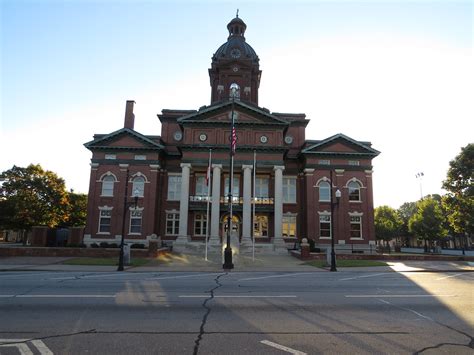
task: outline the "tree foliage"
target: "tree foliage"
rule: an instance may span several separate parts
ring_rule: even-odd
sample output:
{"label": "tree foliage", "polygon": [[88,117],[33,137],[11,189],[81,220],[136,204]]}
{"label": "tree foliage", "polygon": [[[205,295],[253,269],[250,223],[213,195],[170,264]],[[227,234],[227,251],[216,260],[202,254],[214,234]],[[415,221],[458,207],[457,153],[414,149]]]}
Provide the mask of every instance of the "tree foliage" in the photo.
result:
{"label": "tree foliage", "polygon": [[456,233],[472,235],[474,232],[474,144],[471,143],[461,149],[461,152],[450,163],[450,167],[447,173],[447,177],[443,184],[443,188],[447,190],[447,194],[443,198],[443,205],[447,212],[448,221]]}
{"label": "tree foliage", "polygon": [[398,214],[402,222],[402,224],[400,234],[404,236],[407,236],[411,234],[408,227],[410,218],[416,213],[417,209],[417,203],[415,202],[405,202],[405,203],[401,205],[397,211]]}
{"label": "tree foliage", "polygon": [[403,224],[402,220],[398,214],[396,210],[388,206],[380,206],[375,209],[375,230],[376,238],[381,240],[388,241],[400,235],[400,232]]}
{"label": "tree foliage", "polygon": [[442,238],[446,236],[447,232],[444,226],[445,219],[439,202],[432,198],[426,198],[417,202],[417,210],[413,216],[409,219],[409,230],[417,237],[431,242]]}
{"label": "tree foliage", "polygon": [[9,170],[2,172],[0,176],[3,181],[0,191],[0,227],[4,229],[27,230],[36,225],[42,225],[54,227],[67,220],[68,216],[69,202],[68,195],[65,188],[65,182],[53,172],[45,170],[39,165],[30,164],[27,168],[14,166]]}
{"label": "tree foliage", "polygon": [[87,210],[87,194],[78,194],[71,190],[68,194],[69,203],[67,220],[65,222],[62,226],[74,227],[79,226],[84,226],[86,222]]}

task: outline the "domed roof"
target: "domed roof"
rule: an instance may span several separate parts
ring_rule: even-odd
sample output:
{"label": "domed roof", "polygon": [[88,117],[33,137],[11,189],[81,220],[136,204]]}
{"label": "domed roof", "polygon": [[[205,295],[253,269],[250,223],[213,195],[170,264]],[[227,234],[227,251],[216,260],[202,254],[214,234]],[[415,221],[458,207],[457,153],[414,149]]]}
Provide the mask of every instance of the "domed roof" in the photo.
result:
{"label": "domed roof", "polygon": [[229,31],[229,36],[227,42],[220,46],[212,57],[213,61],[217,61],[222,59],[226,60],[233,59],[259,61],[259,59],[255,51],[245,40],[244,34],[247,26],[241,18],[237,17],[230,21],[227,27]]}

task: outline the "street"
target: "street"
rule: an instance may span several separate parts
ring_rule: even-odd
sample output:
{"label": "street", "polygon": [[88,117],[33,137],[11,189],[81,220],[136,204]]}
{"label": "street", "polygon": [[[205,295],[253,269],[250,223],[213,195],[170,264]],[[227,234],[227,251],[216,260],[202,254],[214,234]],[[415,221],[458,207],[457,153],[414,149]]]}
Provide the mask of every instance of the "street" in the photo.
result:
{"label": "street", "polygon": [[381,353],[400,354],[473,354],[474,299],[473,272],[291,272],[123,272],[54,272],[8,271],[0,273],[0,354],[133,354],[288,354],[349,353],[366,354]]}

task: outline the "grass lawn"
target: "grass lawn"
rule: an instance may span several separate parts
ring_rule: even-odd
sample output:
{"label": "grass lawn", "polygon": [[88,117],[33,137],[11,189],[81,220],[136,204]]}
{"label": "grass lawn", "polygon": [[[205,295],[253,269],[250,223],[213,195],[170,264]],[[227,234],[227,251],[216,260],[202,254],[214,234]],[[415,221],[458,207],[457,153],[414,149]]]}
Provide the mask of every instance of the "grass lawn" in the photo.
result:
{"label": "grass lawn", "polygon": [[[342,259],[340,260],[336,260],[336,266],[339,267],[364,267],[383,266],[387,266],[387,263],[385,262],[369,260],[346,260]],[[304,263],[307,265],[310,265],[315,267],[322,268],[327,267],[326,261],[324,260],[315,260]]]}
{"label": "grass lawn", "polygon": [[[102,258],[82,257],[77,258],[69,259],[63,262],[63,264],[70,265],[84,265],[105,266],[118,266],[118,258]],[[150,260],[145,258],[131,258],[131,266],[142,266],[148,264]]]}

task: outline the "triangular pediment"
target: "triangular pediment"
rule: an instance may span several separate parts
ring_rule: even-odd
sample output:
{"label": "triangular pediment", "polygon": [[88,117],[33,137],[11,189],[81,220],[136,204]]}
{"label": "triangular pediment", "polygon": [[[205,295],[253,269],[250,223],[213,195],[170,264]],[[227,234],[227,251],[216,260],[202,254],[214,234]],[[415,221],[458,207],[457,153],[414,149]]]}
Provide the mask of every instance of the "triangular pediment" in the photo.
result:
{"label": "triangular pediment", "polygon": [[273,115],[267,110],[262,108],[244,103],[240,101],[226,101],[202,108],[198,111],[178,119],[178,123],[182,125],[193,124],[213,124],[220,125],[229,124],[232,112],[234,112],[235,122],[236,125],[259,125],[288,126],[289,122]]}
{"label": "triangular pediment", "polygon": [[102,149],[113,150],[162,150],[164,147],[149,137],[143,135],[129,128],[123,128],[108,134],[94,136],[95,139],[83,145],[90,150],[98,150]]}
{"label": "triangular pediment", "polygon": [[370,156],[374,157],[381,153],[380,152],[370,147],[370,143],[358,141],[351,138],[340,133],[320,141],[311,142],[302,151],[303,154],[332,155],[343,155],[366,156]]}

